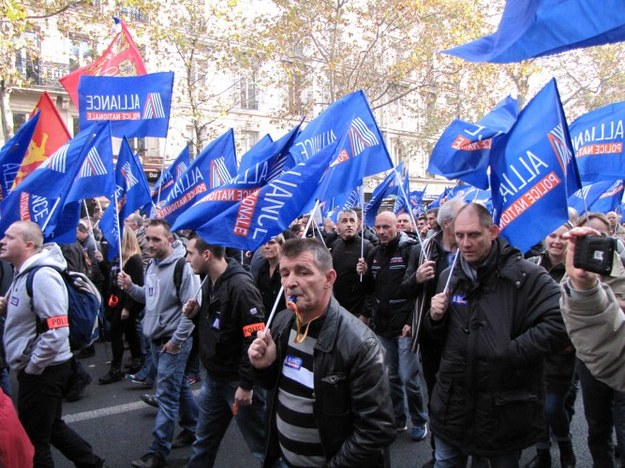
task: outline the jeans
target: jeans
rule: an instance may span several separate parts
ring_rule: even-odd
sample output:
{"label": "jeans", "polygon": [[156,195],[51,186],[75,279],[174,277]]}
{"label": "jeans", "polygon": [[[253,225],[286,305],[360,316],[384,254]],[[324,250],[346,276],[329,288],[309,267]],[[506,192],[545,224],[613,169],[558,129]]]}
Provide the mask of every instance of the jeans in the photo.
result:
{"label": "jeans", "polygon": [[[203,372],[203,379],[201,391],[199,398],[199,417],[195,441],[192,447],[188,468],[198,467],[213,467],[220,443],[233,417],[232,410],[235,394],[239,384],[238,380],[234,381],[218,380]],[[251,406],[239,406],[237,415],[234,417],[250,450],[259,463],[263,461],[266,424],[266,401],[265,390],[255,387]]]}
{"label": "jeans", "polygon": [[594,466],[598,468],[611,468],[615,466],[614,451],[612,440],[612,427],[616,429],[617,438],[620,448],[625,441],[625,393],[616,391],[594,378],[582,362],[578,360],[577,371],[580,379],[585,415],[588,427],[588,445],[593,461]]}
{"label": "jeans", "polygon": [[149,451],[158,453],[166,458],[171,450],[171,444],[178,416],[180,416],[180,425],[188,431],[195,432],[197,424],[198,408],[187,380],[183,378],[187,359],[192,345],[192,338],[188,338],[182,345],[180,352],[176,354],[161,352],[162,345],[152,343],[152,356],[157,372],[155,397],[158,403],[158,410],[152,431],[153,439]]}
{"label": "jeans", "polygon": [[151,384],[155,381],[156,377],[156,367],[154,363],[151,350],[150,342],[148,339],[147,343],[148,343],[146,350],[147,350],[144,363],[140,371],[135,374],[136,378],[140,380],[146,379],[147,382]]}
{"label": "jeans", "polygon": [[410,351],[411,337],[400,337],[390,338],[377,335],[384,348],[384,358],[388,371],[392,398],[397,426],[403,427],[406,421],[405,404],[407,398],[408,411],[413,427],[425,425],[428,419],[419,373],[419,363],[418,354]]}
{"label": "jeans", "polygon": [[0,388],[7,396],[11,396],[11,389],[9,373],[8,368],[3,368],[5,369],[0,369]]}
{"label": "jeans", "polygon": [[[435,468],[455,468],[466,467],[468,456],[463,454],[461,450],[451,445],[439,438],[435,436]],[[501,455],[487,458],[491,468],[515,468],[519,467],[520,451],[514,451]],[[480,458],[481,465],[484,459]]]}
{"label": "jeans", "polygon": [[19,385],[17,406],[20,420],[35,448],[34,467],[53,467],[54,463],[50,448],[50,444],[54,445],[61,453],[78,467],[88,467],[97,466],[102,462],[101,458],[94,454],[91,445],[82,438],[61,419],[63,392],[67,384],[71,370],[70,360],[65,363],[45,368],[42,374],[38,375],[28,374],[22,370],[18,375],[18,381]]}

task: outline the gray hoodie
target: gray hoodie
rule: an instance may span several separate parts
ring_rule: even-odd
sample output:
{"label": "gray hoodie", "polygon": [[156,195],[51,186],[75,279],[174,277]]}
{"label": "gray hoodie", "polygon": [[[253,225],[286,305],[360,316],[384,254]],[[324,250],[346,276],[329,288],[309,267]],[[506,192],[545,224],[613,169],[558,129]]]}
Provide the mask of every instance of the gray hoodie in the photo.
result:
{"label": "gray hoodie", "polygon": [[193,322],[182,315],[182,305],[196,294],[200,286],[199,277],[193,273],[189,265],[185,263],[179,294],[177,293],[174,282],[174,271],[177,260],[185,255],[185,249],[181,242],[177,240],[173,243],[174,251],[170,256],[157,263],[153,260],[149,263],[145,273],[145,286],[133,285],[129,292],[130,296],[135,300],[145,304],[145,314],[142,322],[144,335],[149,339],[156,339],[173,335],[172,343],[180,347],[185,340],[190,336],[194,326]]}
{"label": "gray hoodie", "polygon": [[58,244],[46,244],[41,252],[31,257],[24,263],[19,271],[15,271],[15,276],[7,295],[7,315],[5,324],[4,339],[7,360],[12,370],[17,371],[23,369],[30,374],[41,374],[46,367],[60,364],[69,360],[72,356],[69,343],[69,327],[56,328],[37,335],[36,328],[36,318],[31,307],[31,300],[33,301],[34,311],[40,319],[45,320],[51,317],[66,316],[68,309],[68,293],[63,279],[54,269],[41,268],[33,275],[33,298],[31,299],[26,290],[26,280],[30,269],[36,266],[43,265],[55,266],[64,270],[67,265]]}

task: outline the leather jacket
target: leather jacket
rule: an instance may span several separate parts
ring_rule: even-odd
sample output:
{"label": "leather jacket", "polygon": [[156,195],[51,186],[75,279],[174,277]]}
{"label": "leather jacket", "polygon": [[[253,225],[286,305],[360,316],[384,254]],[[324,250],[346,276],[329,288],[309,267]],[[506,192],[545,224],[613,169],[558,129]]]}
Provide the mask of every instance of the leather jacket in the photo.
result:
{"label": "leather jacket", "polygon": [[[383,449],[391,444],[396,436],[396,431],[387,372],[383,360],[381,347],[373,332],[332,298],[329,304],[314,350],[314,389],[315,399],[313,409],[328,467],[342,467],[383,466]],[[291,310],[283,310],[276,318],[271,330],[277,349],[277,359],[268,369],[254,369],[257,380],[271,388],[272,392],[269,401],[268,436],[264,466],[271,466],[280,455],[276,422],[276,405],[282,366],[287,350],[289,333],[293,325],[294,315]]]}

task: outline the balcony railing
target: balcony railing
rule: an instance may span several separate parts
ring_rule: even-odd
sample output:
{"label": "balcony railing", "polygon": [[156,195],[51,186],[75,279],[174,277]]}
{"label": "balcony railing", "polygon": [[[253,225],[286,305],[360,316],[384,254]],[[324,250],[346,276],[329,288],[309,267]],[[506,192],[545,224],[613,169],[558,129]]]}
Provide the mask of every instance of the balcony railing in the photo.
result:
{"label": "balcony railing", "polygon": [[16,67],[18,71],[28,82],[31,86],[62,89],[59,79],[71,72],[70,65],[66,64],[50,62],[38,60],[31,60],[27,58],[19,58],[16,62]]}

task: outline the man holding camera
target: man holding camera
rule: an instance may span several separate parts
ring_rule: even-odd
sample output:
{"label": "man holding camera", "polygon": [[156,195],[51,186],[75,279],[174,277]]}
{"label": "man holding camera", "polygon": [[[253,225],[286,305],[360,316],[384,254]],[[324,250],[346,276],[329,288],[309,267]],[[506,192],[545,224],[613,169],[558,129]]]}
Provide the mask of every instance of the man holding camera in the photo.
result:
{"label": "man holding camera", "polygon": [[597,274],[575,267],[573,261],[576,249],[576,239],[598,232],[589,227],[580,227],[568,232],[568,253],[566,261],[567,273],[569,277],[562,287],[561,310],[570,337],[577,351],[577,355],[595,377],[617,391],[625,391],[625,317],[611,287],[600,281]]}
{"label": "man holding camera", "polygon": [[498,227],[492,224],[491,214],[482,206],[472,203],[461,208],[454,219],[453,228],[460,255],[454,265],[443,272],[425,324],[426,332],[445,339],[437,380],[430,403],[431,428],[436,440],[436,467],[464,466],[468,455],[487,458],[493,468],[517,466],[521,450],[535,443],[545,422],[542,404],[542,358],[565,344],[566,333],[559,310],[559,287],[543,269],[524,259],[519,251],[498,238]]}

